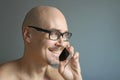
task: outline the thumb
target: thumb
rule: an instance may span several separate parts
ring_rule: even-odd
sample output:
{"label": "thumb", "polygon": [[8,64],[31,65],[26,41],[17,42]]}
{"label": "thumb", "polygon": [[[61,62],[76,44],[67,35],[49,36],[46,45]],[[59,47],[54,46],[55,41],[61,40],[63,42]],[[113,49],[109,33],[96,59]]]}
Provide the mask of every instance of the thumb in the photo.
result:
{"label": "thumb", "polygon": [[67,60],[63,61],[60,61],[59,65],[58,70],[60,73],[61,75],[64,71],[65,65]]}

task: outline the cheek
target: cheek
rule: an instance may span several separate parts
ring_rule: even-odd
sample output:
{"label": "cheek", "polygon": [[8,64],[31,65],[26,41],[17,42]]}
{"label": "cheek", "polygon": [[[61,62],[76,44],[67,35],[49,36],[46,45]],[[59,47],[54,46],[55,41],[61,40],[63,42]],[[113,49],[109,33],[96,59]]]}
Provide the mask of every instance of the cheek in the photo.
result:
{"label": "cheek", "polygon": [[47,46],[45,47],[53,46],[55,43],[56,42],[49,39],[47,34],[45,35],[44,35],[40,41],[42,44],[42,46]]}
{"label": "cheek", "polygon": [[47,40],[45,43],[45,44],[47,47],[54,46],[55,46],[55,41]]}

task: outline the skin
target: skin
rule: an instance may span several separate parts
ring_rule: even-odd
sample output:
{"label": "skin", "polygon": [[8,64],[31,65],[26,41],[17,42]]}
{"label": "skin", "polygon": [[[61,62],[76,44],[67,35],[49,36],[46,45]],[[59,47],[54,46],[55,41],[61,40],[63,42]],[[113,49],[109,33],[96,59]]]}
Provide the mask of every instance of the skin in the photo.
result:
{"label": "skin", "polygon": [[[57,8],[48,6],[37,6],[39,7],[32,8],[27,14],[24,19],[22,27],[22,31],[24,43],[24,53],[23,57],[17,60],[5,63],[0,65],[0,80],[82,80],[81,72],[80,68],[79,59],[79,53],[74,51],[74,49],[70,44],[68,41],[63,41],[62,37],[59,39],[55,41],[49,39],[48,34],[48,33],[43,32],[39,32],[32,28],[27,27],[30,26],[35,26],[50,30],[53,29],[60,31],[62,33],[68,31],[67,23],[63,14]],[[70,54],[72,54],[73,55],[69,62],[68,60],[62,61],[60,62],[58,57],[64,48],[69,46],[68,50]],[[55,67],[51,66],[56,64],[58,64],[58,68],[53,68]]]}

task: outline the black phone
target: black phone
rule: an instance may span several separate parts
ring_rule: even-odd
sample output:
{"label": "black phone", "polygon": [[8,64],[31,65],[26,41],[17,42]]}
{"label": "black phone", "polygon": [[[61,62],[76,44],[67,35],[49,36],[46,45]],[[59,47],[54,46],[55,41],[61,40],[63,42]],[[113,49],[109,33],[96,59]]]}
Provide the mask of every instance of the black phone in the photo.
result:
{"label": "black phone", "polygon": [[63,61],[66,60],[69,55],[69,53],[67,49],[65,48],[64,48],[59,57],[59,61]]}

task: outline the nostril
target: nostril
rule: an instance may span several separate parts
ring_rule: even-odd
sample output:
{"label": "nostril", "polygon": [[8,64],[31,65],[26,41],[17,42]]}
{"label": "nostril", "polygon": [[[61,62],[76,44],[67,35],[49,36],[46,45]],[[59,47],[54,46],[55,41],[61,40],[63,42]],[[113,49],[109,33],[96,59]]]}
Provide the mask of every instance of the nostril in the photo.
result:
{"label": "nostril", "polygon": [[60,39],[55,43],[55,45],[60,47],[64,47],[64,41]]}

